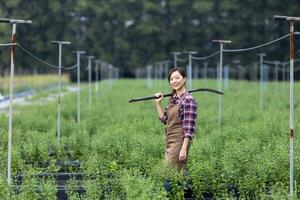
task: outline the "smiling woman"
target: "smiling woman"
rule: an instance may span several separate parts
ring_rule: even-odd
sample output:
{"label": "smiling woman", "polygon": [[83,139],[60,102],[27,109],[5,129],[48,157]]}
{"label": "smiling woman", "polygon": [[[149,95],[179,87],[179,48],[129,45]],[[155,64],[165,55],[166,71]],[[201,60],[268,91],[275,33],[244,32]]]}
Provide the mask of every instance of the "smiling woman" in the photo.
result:
{"label": "smiling woman", "polygon": [[159,92],[154,95],[161,97],[155,100],[156,106],[159,117],[162,123],[166,125],[165,131],[166,137],[166,141],[165,160],[167,169],[174,168],[181,170],[186,170],[187,161],[190,143],[195,134],[196,129],[197,107],[196,103],[193,97],[187,90],[185,87],[186,77],[185,72],[183,68],[174,68],[169,71],[168,78],[169,83],[172,89],[172,95],[169,100],[168,107],[164,110],[161,105],[161,101],[164,99],[163,94]]}

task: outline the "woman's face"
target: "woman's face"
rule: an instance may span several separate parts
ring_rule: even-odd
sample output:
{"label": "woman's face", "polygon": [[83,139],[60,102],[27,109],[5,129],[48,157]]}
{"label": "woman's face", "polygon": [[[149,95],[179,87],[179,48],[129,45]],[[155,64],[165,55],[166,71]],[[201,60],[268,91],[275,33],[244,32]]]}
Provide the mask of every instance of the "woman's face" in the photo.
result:
{"label": "woman's face", "polygon": [[170,84],[173,89],[177,91],[178,90],[182,89],[182,87],[183,87],[186,80],[186,78],[185,78],[177,71],[176,71],[172,73],[170,77]]}

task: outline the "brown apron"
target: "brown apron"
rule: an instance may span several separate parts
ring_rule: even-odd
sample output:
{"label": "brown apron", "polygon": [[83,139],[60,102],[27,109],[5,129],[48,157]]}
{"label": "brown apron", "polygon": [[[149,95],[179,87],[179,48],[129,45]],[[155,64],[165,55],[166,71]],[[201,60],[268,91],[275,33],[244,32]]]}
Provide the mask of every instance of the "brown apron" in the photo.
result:
{"label": "brown apron", "polygon": [[[179,116],[179,111],[180,105],[181,103],[188,94],[187,92],[180,97],[178,104],[174,104],[170,103],[169,104],[167,111],[168,118],[166,128],[166,152],[165,156],[166,162],[167,167],[173,168],[176,167],[179,169],[184,169],[186,168],[187,158],[183,161],[179,161],[179,155],[184,139],[184,135]],[[188,153],[188,148],[187,151]]]}

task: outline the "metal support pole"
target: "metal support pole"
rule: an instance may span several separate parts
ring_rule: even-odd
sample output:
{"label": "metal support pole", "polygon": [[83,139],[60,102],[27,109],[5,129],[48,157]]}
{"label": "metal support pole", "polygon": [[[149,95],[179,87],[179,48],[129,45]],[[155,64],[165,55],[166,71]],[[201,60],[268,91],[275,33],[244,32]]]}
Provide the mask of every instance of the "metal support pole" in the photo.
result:
{"label": "metal support pole", "polygon": [[[218,90],[222,92],[222,77],[223,69],[222,71],[223,63],[223,44],[226,43],[231,43],[231,41],[229,40],[213,40],[213,42],[216,42],[220,44],[220,56],[219,73]],[[218,118],[218,122],[219,128],[221,128],[221,124],[222,108],[222,98],[220,94],[219,96],[219,107]]]}
{"label": "metal support pole", "polygon": [[74,51],[75,54],[76,52],[77,58],[77,116],[78,132],[78,136],[80,132],[80,56],[81,54],[85,54],[85,51]]}
{"label": "metal support pole", "polygon": [[61,127],[61,112],[60,114],[61,108],[60,109],[61,105],[61,76],[62,58],[62,45],[71,44],[71,42],[69,41],[52,41],[52,43],[60,45],[59,46],[59,50],[58,67],[58,110],[57,117],[58,115],[57,122],[57,141],[59,145],[60,143],[61,132],[60,134]]}
{"label": "metal support pole", "polygon": [[276,61],[275,64],[275,79],[276,83],[275,81],[276,88],[276,91],[278,91],[278,71],[279,61]]}
{"label": "metal support pole", "polygon": [[89,106],[91,106],[91,100],[92,102],[91,97],[92,99],[91,94],[91,84],[92,80],[90,79],[92,79],[91,66],[91,60],[95,58],[94,56],[87,56],[88,62],[88,75],[89,89],[89,96],[88,103],[89,101]]}
{"label": "metal support pole", "polygon": [[[13,88],[14,70],[14,62],[16,49],[15,46],[12,46],[11,49],[11,65],[10,70],[11,68],[10,75],[10,95],[9,114],[9,122],[8,141],[8,162],[7,179],[9,186],[11,183],[11,166],[12,148],[12,132],[13,106],[12,108],[13,100]],[[12,29],[12,43],[15,43],[16,41],[16,25],[14,22]]]}
{"label": "metal support pole", "polygon": [[158,70],[159,84],[159,90],[162,91],[162,80],[163,66],[164,65],[163,61],[158,63],[159,67]]}
{"label": "metal support pole", "polygon": [[196,54],[198,52],[194,51],[185,51],[184,53],[185,53],[189,54],[189,59],[188,70],[188,74],[187,72],[188,76],[188,86],[189,90],[192,90],[192,54]]}
{"label": "metal support pole", "polygon": [[177,56],[181,54],[180,52],[176,51],[170,53],[173,54],[174,59],[173,64],[174,62],[174,68],[178,67],[177,66]]}
{"label": "metal support pole", "polygon": [[294,154],[293,151],[294,131],[294,94],[293,96],[294,90],[294,21],[300,21],[300,17],[280,16],[274,16],[274,20],[286,20],[290,22],[290,196],[293,200],[293,186],[294,178],[293,180],[294,166],[294,162],[293,158]]}
{"label": "metal support pole", "polygon": [[155,90],[160,90],[159,85],[159,67],[157,63],[155,63],[154,71],[155,83]]}
{"label": "metal support pole", "polygon": [[169,72],[168,66],[170,62],[171,61],[167,60],[165,61],[164,62],[164,70],[165,78],[169,77],[168,76],[168,70]]}
{"label": "metal support pole", "polygon": [[282,67],[282,80],[284,83],[285,79],[285,66],[287,65],[283,64]]}
{"label": "metal support pole", "polygon": [[108,67],[108,73],[109,85],[109,89],[113,88],[112,87],[112,72],[113,68],[112,64],[109,64]]}
{"label": "metal support pole", "polygon": [[228,90],[228,87],[229,83],[228,85],[229,73],[229,67],[227,64],[224,68],[224,77],[225,81],[224,79],[225,89]]}
{"label": "metal support pole", "polygon": [[152,88],[152,80],[151,76],[153,67],[151,66],[153,65],[148,65],[147,68],[147,82],[148,88]]}
{"label": "metal support pole", "polygon": [[101,61],[100,60],[96,60],[95,63],[95,76],[96,74],[95,79],[96,79],[95,84],[95,89],[96,95],[98,98],[99,83],[99,70],[100,72],[99,67]]}
{"label": "metal support pole", "polygon": [[[10,74],[10,78],[9,103],[10,101],[9,108],[9,115],[8,134],[8,149],[7,168],[7,181],[10,186],[11,184],[11,170],[12,150],[12,133],[13,113],[13,90],[14,84],[13,86],[14,76],[14,70],[16,53],[16,49],[15,45],[11,47],[11,59]],[[0,23],[11,23],[12,25],[12,43],[16,44],[16,28],[17,24],[32,24],[31,20],[10,19],[6,18],[0,18]]]}
{"label": "metal support pole", "polygon": [[264,85],[263,80],[263,57],[267,55],[265,53],[261,53],[259,54],[258,54],[260,58],[260,108],[262,111],[264,106],[263,97],[263,83]]}
{"label": "metal support pole", "polygon": [[207,70],[208,66],[208,62],[204,62],[204,72],[203,77],[205,81],[205,86],[207,86],[208,72],[208,68]]}
{"label": "metal support pole", "polygon": [[293,158],[294,156],[293,150],[294,130],[294,90],[293,92],[294,88],[294,20],[291,20],[290,23],[290,194],[292,198],[293,196],[293,184],[294,162]]}

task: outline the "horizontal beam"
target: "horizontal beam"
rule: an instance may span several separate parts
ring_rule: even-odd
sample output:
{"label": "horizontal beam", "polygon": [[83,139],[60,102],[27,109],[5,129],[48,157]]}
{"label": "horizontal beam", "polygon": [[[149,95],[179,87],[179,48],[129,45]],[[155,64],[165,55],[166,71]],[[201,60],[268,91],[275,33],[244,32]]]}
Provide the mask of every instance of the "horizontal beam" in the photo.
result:
{"label": "horizontal beam", "polygon": [[51,43],[58,44],[71,44],[71,42],[69,41],[51,41]]}
{"label": "horizontal beam", "polygon": [[17,23],[22,24],[20,23],[26,24],[30,24],[33,22],[30,20],[16,19],[2,18],[0,18],[0,23]]}
{"label": "horizontal beam", "polygon": [[74,53],[83,54],[87,53],[84,51],[71,51]]}
{"label": "horizontal beam", "polygon": [[300,17],[286,16],[278,15],[274,15],[273,18],[273,20],[280,20],[295,21],[300,21]]}
{"label": "horizontal beam", "polygon": [[231,43],[231,40],[213,40],[213,42],[224,43]]}

